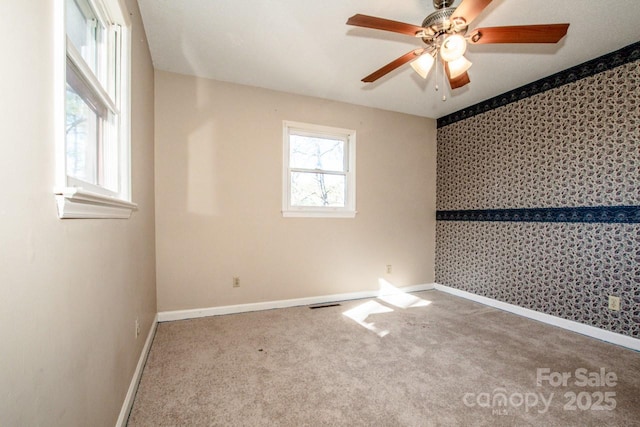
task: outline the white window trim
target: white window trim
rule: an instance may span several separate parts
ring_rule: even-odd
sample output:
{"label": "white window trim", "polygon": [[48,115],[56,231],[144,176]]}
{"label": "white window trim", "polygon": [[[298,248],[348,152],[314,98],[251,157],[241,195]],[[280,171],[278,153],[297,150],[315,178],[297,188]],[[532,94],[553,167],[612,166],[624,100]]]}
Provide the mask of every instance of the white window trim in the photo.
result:
{"label": "white window trim", "polygon": [[[105,8],[97,9],[122,27],[120,33],[122,49],[120,53],[122,64],[118,105],[108,105],[115,109],[119,107],[120,130],[119,151],[119,193],[114,193],[104,188],[86,183],[67,176],[66,169],[65,110],[67,39],[65,24],[65,0],[54,0],[55,20],[55,69],[54,76],[57,86],[54,98],[55,163],[55,184],[54,189],[59,219],[75,218],[118,219],[130,218],[132,212],[138,208],[136,203],[132,203],[131,180],[131,121],[130,108],[131,96],[130,91],[131,69],[131,21],[124,0],[105,0]],[[107,94],[99,93],[105,100],[109,99]],[[70,56],[77,57],[78,52],[72,51]],[[89,0],[95,8],[95,0]],[[119,7],[112,7],[116,2]]]}
{"label": "white window trim", "polygon": [[[337,218],[353,218],[357,215],[356,204],[356,134],[355,130],[284,120],[283,125],[283,172],[282,213],[283,217]],[[348,162],[346,176],[346,194],[344,207],[307,207],[291,206],[290,199],[291,194],[290,181],[289,152],[289,129],[331,136],[347,137],[347,152]]]}
{"label": "white window trim", "polygon": [[68,187],[63,189],[58,190],[56,194],[59,216],[62,219],[84,219],[88,218],[105,219],[109,218],[120,219],[128,219],[133,211],[137,209],[137,205],[133,203],[116,198],[74,187]]}

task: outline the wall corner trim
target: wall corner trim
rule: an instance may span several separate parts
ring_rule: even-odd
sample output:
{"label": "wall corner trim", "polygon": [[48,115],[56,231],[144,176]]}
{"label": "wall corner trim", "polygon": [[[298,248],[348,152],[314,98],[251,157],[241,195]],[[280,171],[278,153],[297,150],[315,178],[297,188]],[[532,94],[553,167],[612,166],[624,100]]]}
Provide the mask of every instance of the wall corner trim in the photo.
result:
{"label": "wall corner trim", "polygon": [[636,351],[640,351],[640,340],[632,337],[620,334],[595,327],[533,310],[479,295],[460,290],[440,284],[434,284],[436,290],[444,292],[476,302],[547,324],[558,327],[593,338],[631,349]]}
{"label": "wall corner trim", "polygon": [[[381,295],[388,294],[379,290],[366,291],[300,298],[234,305],[182,310],[158,312],[158,322],[182,320],[204,317],[266,310],[328,303],[369,298],[375,298]],[[435,289],[434,284],[421,284],[407,287],[398,288],[399,292],[405,293],[431,290]]]}
{"label": "wall corner trim", "polygon": [[116,423],[116,427],[125,427],[127,424],[129,415],[132,408],[138,387],[147,358],[150,351],[157,327],[158,321],[158,314],[156,314],[153,321],[148,334],[131,381],[124,401],[118,418]]}

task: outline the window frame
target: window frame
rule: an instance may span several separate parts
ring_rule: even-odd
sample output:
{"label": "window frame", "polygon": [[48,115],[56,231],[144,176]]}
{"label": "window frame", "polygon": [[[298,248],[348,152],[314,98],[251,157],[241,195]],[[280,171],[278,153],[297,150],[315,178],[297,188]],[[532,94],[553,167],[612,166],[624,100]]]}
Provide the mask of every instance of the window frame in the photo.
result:
{"label": "window frame", "polygon": [[[56,46],[56,68],[55,78],[58,86],[55,97],[56,164],[54,193],[56,197],[59,218],[128,218],[137,206],[131,199],[131,119],[130,115],[131,45],[131,23],[126,5],[120,0],[85,0],[99,24],[103,26],[102,37],[95,50],[105,49],[96,61],[97,65],[95,72],[66,34],[66,0],[55,0]],[[70,85],[73,91],[87,104],[91,103],[105,115],[99,120],[114,120],[108,128],[101,129],[99,138],[110,144],[110,148],[99,147],[101,160],[96,160],[96,172],[99,176],[97,184],[67,174],[66,107],[67,73],[72,73],[71,80],[75,79],[76,87]],[[83,86],[80,94],[77,89],[78,83]],[[108,170],[100,169],[106,164]]]}
{"label": "window frame", "polygon": [[[353,218],[357,215],[356,206],[356,130],[293,121],[283,120],[283,174],[282,213],[283,217],[349,218]],[[317,173],[345,176],[345,205],[340,207],[324,206],[295,206],[291,204],[291,173],[298,171],[311,172],[298,168],[291,168],[290,163],[290,138],[292,134],[308,136],[328,137],[345,141],[345,148],[343,154],[343,159],[345,166],[345,172],[313,170]]]}

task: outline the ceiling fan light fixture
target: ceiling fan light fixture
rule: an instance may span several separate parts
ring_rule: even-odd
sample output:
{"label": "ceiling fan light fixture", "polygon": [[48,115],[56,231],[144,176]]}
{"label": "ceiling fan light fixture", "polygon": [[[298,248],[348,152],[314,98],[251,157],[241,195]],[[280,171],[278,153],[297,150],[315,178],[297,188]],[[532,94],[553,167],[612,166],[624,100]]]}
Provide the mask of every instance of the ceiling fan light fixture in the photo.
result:
{"label": "ceiling fan light fixture", "polygon": [[430,54],[423,54],[415,60],[411,62],[411,66],[417,74],[418,74],[424,79],[426,79],[428,74],[434,63],[434,57]]}
{"label": "ceiling fan light fixture", "polygon": [[440,49],[440,54],[443,60],[448,62],[455,61],[462,57],[466,51],[466,47],[467,43],[465,39],[462,35],[458,34],[454,34],[445,38]]}
{"label": "ceiling fan light fixture", "polygon": [[472,63],[463,56],[453,61],[449,61],[447,64],[449,71],[450,78],[454,79],[454,78],[458,77],[463,74],[471,67]]}

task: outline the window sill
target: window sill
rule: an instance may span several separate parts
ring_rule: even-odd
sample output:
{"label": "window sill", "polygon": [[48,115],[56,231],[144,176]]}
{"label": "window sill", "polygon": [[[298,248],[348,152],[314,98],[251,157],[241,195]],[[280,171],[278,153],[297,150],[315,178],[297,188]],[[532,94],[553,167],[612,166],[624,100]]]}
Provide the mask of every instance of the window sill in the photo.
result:
{"label": "window sill", "polygon": [[348,211],[344,210],[340,211],[336,210],[332,211],[306,210],[289,210],[287,211],[282,211],[283,217],[298,217],[321,218],[355,218],[357,211]]}
{"label": "window sill", "polygon": [[80,188],[68,187],[55,191],[58,210],[58,215],[60,219],[86,219],[90,218],[99,219],[126,219],[130,218],[132,211],[137,209],[137,204],[112,197],[84,190]]}

